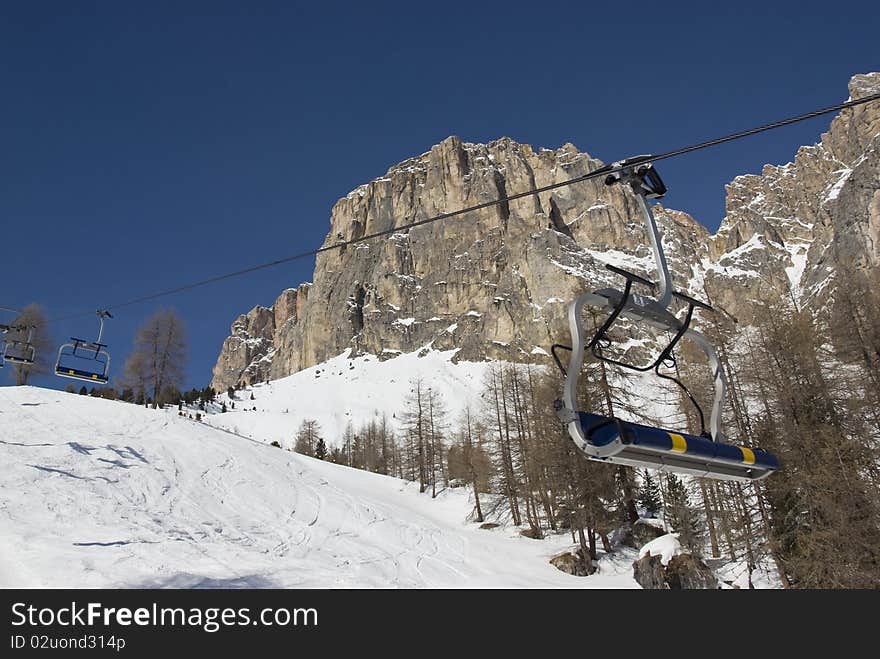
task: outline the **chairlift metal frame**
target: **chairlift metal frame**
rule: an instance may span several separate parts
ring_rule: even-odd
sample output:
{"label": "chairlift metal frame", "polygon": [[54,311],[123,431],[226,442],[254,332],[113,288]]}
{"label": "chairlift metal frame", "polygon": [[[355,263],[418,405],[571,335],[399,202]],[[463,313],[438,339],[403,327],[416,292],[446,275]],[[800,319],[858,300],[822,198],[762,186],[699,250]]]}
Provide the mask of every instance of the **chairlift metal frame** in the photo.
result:
{"label": "chairlift metal frame", "polygon": [[[106,344],[101,343],[103,335],[105,318],[113,318],[108,310],[96,310],[99,321],[99,332],[95,341],[91,342],[71,336],[70,342],[62,345],[59,350],[55,365],[55,372],[57,376],[98,384],[107,384],[109,380],[110,356]],[[64,357],[92,360],[101,367],[98,372],[61,365]]]}
{"label": "chairlift metal frame", "polygon": [[[569,306],[568,317],[572,346],[552,345],[551,353],[565,380],[562,400],[555,401],[554,407],[580,451],[590,459],[636,467],[644,467],[717,479],[748,482],[764,478],[779,468],[778,459],[769,452],[725,443],[721,427],[726,388],[724,371],[714,347],[705,336],[690,326],[695,309],[714,311],[710,306],[673,289],[659,230],[648,200],[661,198],[668,190],[647,156],[639,156],[609,165],[605,185],[627,184],[635,194],[645,222],[660,283],[656,284],[634,273],[609,265],[607,269],[625,278],[624,290],[605,288],[578,296]],[[641,372],[653,371],[658,377],[675,382],[684,392],[698,412],[701,427],[699,436],[641,425],[616,418],[578,411],[577,402],[578,380],[587,349],[598,360],[620,367]],[[609,331],[621,317],[671,333],[674,337],[650,364],[641,367],[603,354],[611,345]],[[674,349],[683,337],[693,341],[706,355],[714,382],[714,395],[708,431],[702,409],[694,396],[678,378],[660,371],[661,367],[675,368]],[[582,311],[587,306],[609,311],[609,315],[592,337],[587,338],[582,321]],[[681,320],[668,309],[673,298],[686,303],[687,309]],[[635,294],[632,289],[636,284],[657,292],[656,298]],[[557,353],[559,349],[571,351],[567,369]]]}
{"label": "chairlift metal frame", "polygon": [[[31,325],[12,325],[0,324],[0,330],[5,335],[11,332],[23,333],[27,331],[27,339],[23,340],[7,338],[3,338],[2,352],[0,350],[0,368],[7,362],[22,365],[33,365],[35,358],[35,348],[32,343],[35,326]],[[17,352],[10,353],[9,350],[12,346]]]}

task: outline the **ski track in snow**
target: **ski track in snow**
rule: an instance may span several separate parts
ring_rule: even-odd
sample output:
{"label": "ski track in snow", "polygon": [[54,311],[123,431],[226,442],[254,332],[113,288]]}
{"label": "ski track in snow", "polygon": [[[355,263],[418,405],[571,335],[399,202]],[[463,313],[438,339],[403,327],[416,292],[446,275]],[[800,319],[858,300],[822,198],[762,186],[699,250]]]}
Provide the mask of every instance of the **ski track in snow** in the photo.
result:
{"label": "ski track in snow", "polygon": [[448,490],[434,500],[404,481],[315,460],[177,416],[177,411],[155,411],[128,404],[31,387],[1,387],[0,392],[0,444],[4,465],[0,494],[0,587],[311,587],[326,588],[367,587],[636,588],[631,569],[634,552],[623,552],[600,561],[600,572],[584,579],[561,573],[547,559],[570,546],[570,536],[563,535],[537,541],[516,536],[513,529],[482,530],[464,519],[472,507],[464,490]]}

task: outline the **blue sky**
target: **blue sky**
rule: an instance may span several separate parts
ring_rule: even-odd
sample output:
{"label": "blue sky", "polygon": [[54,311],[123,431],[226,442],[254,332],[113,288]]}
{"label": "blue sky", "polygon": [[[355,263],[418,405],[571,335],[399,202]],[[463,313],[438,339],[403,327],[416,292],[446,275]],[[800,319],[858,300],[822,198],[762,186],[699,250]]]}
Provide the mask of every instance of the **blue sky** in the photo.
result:
{"label": "blue sky", "polygon": [[[568,141],[604,160],[666,150],[845,100],[850,75],[880,69],[877,39],[880,11],[876,3],[855,1],[845,4],[784,2],[688,3],[522,3],[511,2],[425,3],[160,2],[142,3],[4,3],[0,11],[0,219],[4,233],[0,305],[19,307],[36,301],[56,317],[117,302],[319,246],[326,232],[332,203],[354,188],[452,134],[479,143],[502,136],[551,149]],[[120,311],[106,331],[117,375],[139,324],[159,307],[177,308],[188,326],[191,356],[187,386],[206,385],[218,351],[233,319],[256,304],[270,304],[282,289],[311,279],[313,261],[306,260]],[[737,175],[790,160],[799,145],[817,142],[830,116],[661,164],[670,191],[665,205],[688,211],[714,231],[723,215],[724,184]],[[98,325],[93,317],[53,325],[53,339],[94,334]],[[35,383],[62,388],[68,381],[46,376]]]}

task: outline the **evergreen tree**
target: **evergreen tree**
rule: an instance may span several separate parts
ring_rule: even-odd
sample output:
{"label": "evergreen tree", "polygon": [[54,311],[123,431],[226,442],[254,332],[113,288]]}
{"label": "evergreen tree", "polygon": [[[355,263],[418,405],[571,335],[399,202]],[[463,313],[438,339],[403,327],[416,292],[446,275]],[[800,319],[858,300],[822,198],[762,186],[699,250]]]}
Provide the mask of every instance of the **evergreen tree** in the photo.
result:
{"label": "evergreen tree", "polygon": [[699,554],[701,547],[701,525],[695,510],[691,505],[687,489],[683,480],[671,472],[666,478],[666,497],[665,518],[667,523],[675,532],[679,533],[679,539],[682,544],[695,554]]}
{"label": "evergreen tree", "polygon": [[656,481],[652,476],[649,470],[646,469],[642,476],[642,484],[638,493],[638,501],[649,518],[655,518],[662,505],[660,491],[659,487]]}
{"label": "evergreen tree", "polygon": [[315,457],[321,460],[325,460],[327,456],[327,448],[324,439],[318,436],[314,457]]}

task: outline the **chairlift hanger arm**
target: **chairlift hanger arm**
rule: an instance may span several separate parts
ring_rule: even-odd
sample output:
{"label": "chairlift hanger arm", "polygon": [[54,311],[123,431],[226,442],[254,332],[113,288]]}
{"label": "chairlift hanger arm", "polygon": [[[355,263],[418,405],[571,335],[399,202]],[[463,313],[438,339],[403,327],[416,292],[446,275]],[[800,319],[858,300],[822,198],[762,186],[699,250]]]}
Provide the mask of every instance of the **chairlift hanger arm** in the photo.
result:
{"label": "chairlift hanger arm", "polygon": [[635,195],[645,223],[657,271],[660,277],[657,303],[664,309],[668,309],[672,296],[672,286],[671,277],[663,249],[660,232],[647,199],[660,199],[667,193],[667,188],[651,162],[653,156],[644,155],[630,158],[612,164],[612,173],[605,178],[605,185],[628,184]]}

